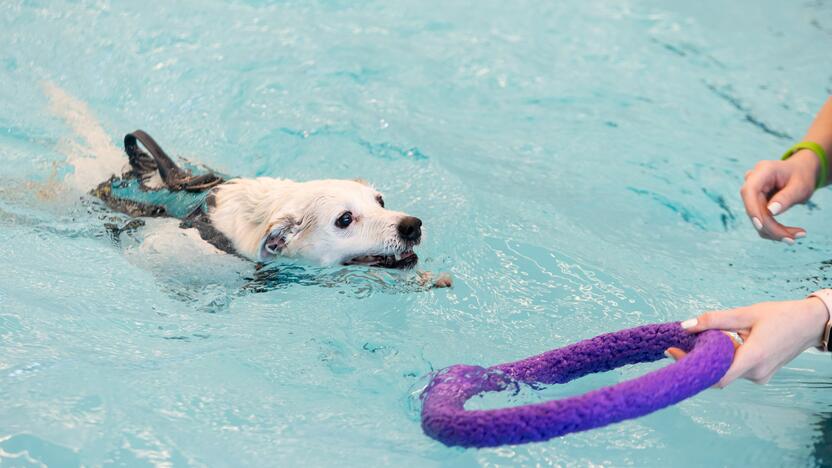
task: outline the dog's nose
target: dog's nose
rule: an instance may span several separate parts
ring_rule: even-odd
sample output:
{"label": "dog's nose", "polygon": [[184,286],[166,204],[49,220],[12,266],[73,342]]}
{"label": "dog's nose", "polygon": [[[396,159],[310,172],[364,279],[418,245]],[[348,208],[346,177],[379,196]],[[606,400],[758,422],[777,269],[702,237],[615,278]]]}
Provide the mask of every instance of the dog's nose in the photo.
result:
{"label": "dog's nose", "polygon": [[407,241],[412,241],[414,242],[419,240],[421,236],[421,229],[422,221],[418,218],[410,216],[402,218],[397,227],[398,232],[401,238]]}

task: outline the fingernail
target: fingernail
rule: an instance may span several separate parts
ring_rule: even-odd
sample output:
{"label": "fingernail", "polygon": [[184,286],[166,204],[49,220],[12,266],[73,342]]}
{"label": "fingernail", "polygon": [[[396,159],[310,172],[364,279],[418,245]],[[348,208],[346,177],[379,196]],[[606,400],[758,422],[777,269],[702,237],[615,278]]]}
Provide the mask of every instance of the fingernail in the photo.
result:
{"label": "fingernail", "polygon": [[770,204],[769,204],[767,208],[771,213],[773,215],[777,215],[780,211],[782,209],[782,205],[778,202],[774,202]]}
{"label": "fingernail", "polygon": [[797,239],[799,239],[807,236],[806,232],[800,231],[802,232],[797,232],[794,237]]}
{"label": "fingernail", "polygon": [[697,325],[698,323],[698,319],[694,318],[681,322],[681,327],[684,329],[688,329],[693,327]]}
{"label": "fingernail", "polygon": [[781,239],[781,241],[789,245],[793,245],[795,243],[794,239],[786,237],[785,237]]}
{"label": "fingernail", "polygon": [[763,226],[761,222],[757,217],[753,217],[752,220],[752,222],[754,226],[758,231],[762,229]]}
{"label": "fingernail", "polygon": [[670,351],[665,350],[664,352],[664,356],[669,359],[671,359],[674,357],[668,352]]}

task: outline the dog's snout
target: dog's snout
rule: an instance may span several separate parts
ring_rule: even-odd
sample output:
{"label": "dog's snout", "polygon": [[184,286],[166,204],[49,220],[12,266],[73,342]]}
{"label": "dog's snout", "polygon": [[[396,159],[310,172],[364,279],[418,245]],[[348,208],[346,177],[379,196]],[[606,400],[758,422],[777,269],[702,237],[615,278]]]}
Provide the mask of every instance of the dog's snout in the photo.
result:
{"label": "dog's snout", "polygon": [[414,242],[419,240],[421,236],[421,231],[422,221],[418,218],[410,216],[402,218],[397,227],[398,232],[401,238],[405,240]]}

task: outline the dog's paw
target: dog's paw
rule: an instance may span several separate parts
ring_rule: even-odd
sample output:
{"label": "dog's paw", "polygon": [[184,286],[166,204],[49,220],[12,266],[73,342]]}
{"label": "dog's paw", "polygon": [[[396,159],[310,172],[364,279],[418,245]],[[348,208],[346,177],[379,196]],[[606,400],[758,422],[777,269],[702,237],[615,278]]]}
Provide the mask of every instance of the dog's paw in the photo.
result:
{"label": "dog's paw", "polygon": [[425,271],[418,272],[420,286],[431,288],[447,288],[452,286],[452,281],[451,276],[447,273],[440,273],[435,279],[433,273]]}
{"label": "dog's paw", "polygon": [[440,273],[436,279],[433,283],[432,288],[447,288],[452,287],[452,279],[449,273]]}

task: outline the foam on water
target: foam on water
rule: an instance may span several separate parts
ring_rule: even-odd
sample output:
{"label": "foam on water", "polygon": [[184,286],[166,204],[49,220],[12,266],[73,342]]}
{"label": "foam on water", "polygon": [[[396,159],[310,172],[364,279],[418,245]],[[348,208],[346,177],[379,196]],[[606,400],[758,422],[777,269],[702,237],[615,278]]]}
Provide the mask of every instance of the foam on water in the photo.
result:
{"label": "foam on water", "polygon": [[[809,235],[796,248],[756,239],[737,194],[744,172],[760,159],[776,157],[800,135],[832,88],[827,62],[832,39],[829,2],[656,2],[652,1],[478,2],[213,1],[141,2],[11,0],[0,3],[0,363],[0,461],[14,465],[334,465],[399,464],[467,466],[504,464],[682,466],[741,464],[772,466],[832,463],[829,451],[832,368],[827,355],[804,353],[764,387],[741,382],[723,391],[712,391],[644,418],[539,444],[475,451],[446,448],[421,434],[417,395],[429,373],[455,363],[488,365],[514,360],[609,331],[686,318],[708,309],[797,297],[831,281],[832,236],[825,211],[832,201],[826,190],[785,216],[787,223],[806,227]],[[287,265],[259,274],[237,259],[197,259],[191,251],[173,259],[160,248],[173,240],[162,236],[146,244],[147,230],[112,238],[104,223],[125,223],[66,182],[93,174],[71,172],[66,162],[115,152],[124,133],[138,128],[148,130],[171,153],[233,175],[297,178],[364,177],[383,191],[388,205],[423,218],[427,237],[419,253],[427,270],[451,272],[455,288],[427,292],[388,273]],[[494,407],[569,395],[638,375],[647,369],[639,366],[542,389],[521,388],[471,404]]]}

